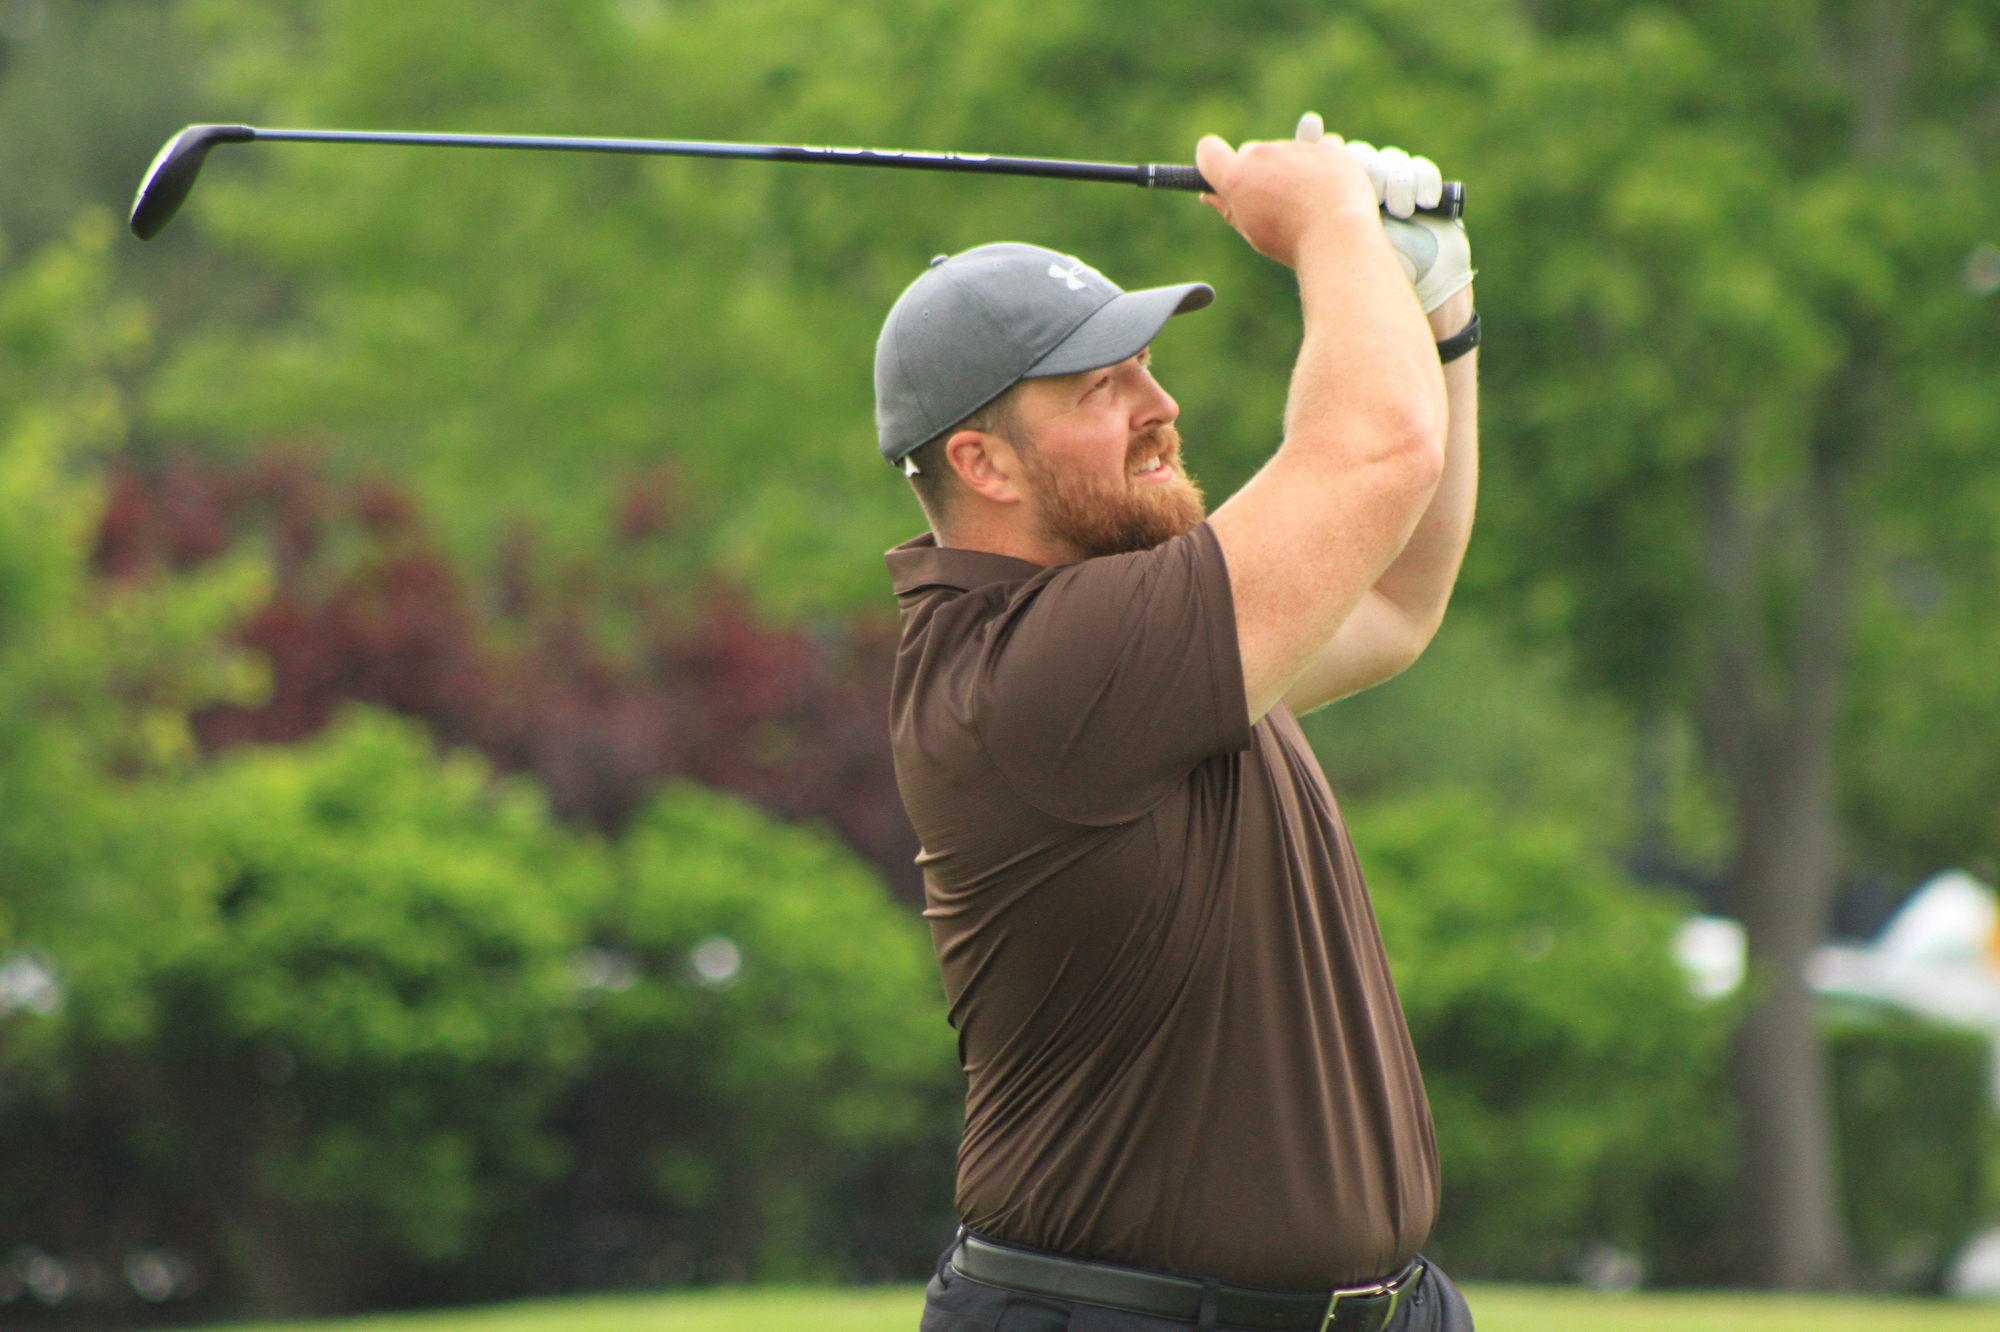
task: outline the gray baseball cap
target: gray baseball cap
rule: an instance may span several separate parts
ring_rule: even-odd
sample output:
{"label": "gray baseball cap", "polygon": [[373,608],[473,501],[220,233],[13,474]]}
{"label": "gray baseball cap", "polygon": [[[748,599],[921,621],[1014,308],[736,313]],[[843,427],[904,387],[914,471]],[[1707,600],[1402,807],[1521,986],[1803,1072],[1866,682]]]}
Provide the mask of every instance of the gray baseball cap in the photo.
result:
{"label": "gray baseball cap", "polygon": [[893,464],[984,406],[1022,379],[1070,374],[1118,363],[1146,348],[1171,316],[1205,307],[1214,297],[1207,284],[1191,283],[1127,293],[1082,261],[1045,248],[1021,243],[995,243],[937,259],[898,297],[879,334],[875,363],[876,419],[881,454]]}

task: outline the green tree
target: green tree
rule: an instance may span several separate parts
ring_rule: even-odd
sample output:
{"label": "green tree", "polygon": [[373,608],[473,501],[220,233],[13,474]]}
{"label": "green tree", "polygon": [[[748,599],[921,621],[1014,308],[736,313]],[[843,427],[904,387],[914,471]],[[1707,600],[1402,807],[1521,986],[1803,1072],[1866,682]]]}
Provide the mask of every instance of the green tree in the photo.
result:
{"label": "green tree", "polygon": [[[1991,64],[2000,15],[1990,4],[1866,3],[1543,7],[1537,54],[1494,84],[1494,128],[1520,145],[1506,178],[1484,191],[1484,298],[1502,335],[1488,356],[1495,483],[1486,550],[1535,618],[1573,641],[1588,672],[1648,713],[1689,717],[1733,815],[1726,883],[1749,937],[1751,1001],[1736,1039],[1742,1254],[1750,1281],[1788,1287],[1840,1284],[1847,1270],[1820,1033],[1801,965],[1827,932],[1829,899],[1843,864],[1843,728],[1853,716],[1942,715],[1911,697],[1908,679],[1947,677],[1979,636],[1904,634],[1896,616],[1871,612],[1910,560],[1923,561],[1949,604],[1992,612],[1996,403],[1987,385],[2000,328],[1965,280],[1967,256],[1995,227]],[[1881,770],[1849,761],[1847,792],[1866,796],[1880,829],[1937,848],[1939,824],[1889,829]],[[1980,766],[1951,756],[1932,775]],[[1954,836],[1984,835],[1961,815]]]}

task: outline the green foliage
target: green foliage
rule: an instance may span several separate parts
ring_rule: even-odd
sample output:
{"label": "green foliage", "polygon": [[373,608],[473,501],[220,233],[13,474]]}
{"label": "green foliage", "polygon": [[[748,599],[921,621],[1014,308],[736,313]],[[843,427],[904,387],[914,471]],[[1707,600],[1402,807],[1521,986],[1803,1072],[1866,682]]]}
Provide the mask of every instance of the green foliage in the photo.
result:
{"label": "green foliage", "polygon": [[1730,1014],[1691,1000],[1667,950],[1681,911],[1632,885],[1599,861],[1585,838],[1557,823],[1504,817],[1481,803],[1445,792],[1357,810],[1352,824],[1433,1106],[1446,1192],[1431,1250],[1452,1270],[1517,1278],[1562,1276],[1586,1243],[1608,1242],[1645,1255],[1656,1274],[1671,1282],[1714,1276],[1719,1256],[1710,1249],[1727,1173],[1727,1124],[1718,1110],[1722,1050]]}
{"label": "green foliage", "polygon": [[1623,845],[1631,839],[1633,730],[1617,706],[1574,695],[1559,653],[1523,648],[1492,614],[1464,608],[1451,614],[1421,659],[1395,681],[1310,714],[1302,723],[1333,789],[1349,803],[1441,786],[1459,788],[1514,815],[1562,820],[1594,830],[1593,840],[1603,846]]}
{"label": "green foliage", "polygon": [[[1987,764],[1958,754],[1922,769],[1926,791],[1952,780],[1943,798],[1914,801],[1897,792],[1928,742],[1964,749],[1939,726],[1992,716],[1991,678],[1914,702],[1925,676],[1948,682],[1988,634],[1956,617],[1923,636],[1946,660],[1929,660],[1896,616],[1865,613],[1871,588],[1919,562],[1953,601],[1982,602],[2000,564],[1994,533],[1996,397],[1986,388],[2000,330],[1965,265],[2000,218],[1990,137],[1981,129],[2000,14],[1990,3],[1744,5],[1691,0],[1663,6],[1565,6],[1535,55],[1498,79],[1492,128],[1527,145],[1490,199],[1481,300],[1525,354],[1489,351],[1487,542],[1474,582],[1511,588],[1527,624],[1563,638],[1591,683],[1692,729],[1732,816],[1723,887],[1772,983],[1746,1013],[1734,1066],[1741,1107],[1739,1243],[1745,1280],[1795,1286],[1840,1282],[1844,1258],[1821,1080],[1773,1055],[1812,1046],[1804,957],[1828,926],[1834,887],[1848,870],[1890,864],[1907,873],[1953,842],[1946,864],[1981,852],[1992,803]],[[1871,816],[1843,839],[1842,803]],[[1870,745],[1842,747],[1862,721]]]}
{"label": "green foliage", "polygon": [[171,579],[147,588],[105,587],[90,580],[87,560],[99,499],[90,464],[125,441],[130,410],[123,382],[147,353],[148,323],[142,306],[111,288],[108,255],[114,228],[106,216],[83,215],[68,238],[45,247],[0,279],[0,809],[0,943],[33,938],[69,907],[72,886],[117,878],[119,826],[109,773],[159,772],[189,761],[186,710],[205,701],[245,695],[257,682],[244,661],[218,646],[218,634],[262,589],[256,566],[228,561],[198,579]]}
{"label": "green foliage", "polygon": [[[311,1248],[386,1247],[433,1259],[461,1252],[499,1202],[564,1161],[538,1120],[586,1052],[573,1004],[568,960],[601,887],[598,853],[552,826],[531,791],[496,787],[476,762],[437,758],[410,725],[362,714],[310,747],[235,755],[179,790],[130,791],[116,811],[149,834],[140,872],[95,894],[69,884],[67,917],[40,941],[60,966],[69,997],[65,1011],[22,1032],[12,1070],[57,1106],[111,1117],[113,1143],[154,1190],[198,1210],[247,1283],[276,1279],[301,1260],[279,1218],[313,1215]],[[114,1111],[100,1103],[117,1083],[137,1078]]]}
{"label": "green foliage", "polygon": [[1828,1031],[1835,1111],[1842,1147],[1842,1184],[1852,1238],[1871,1285],[1891,1289],[1934,1292],[1960,1246],[1987,1218],[1983,1210],[1988,1147],[1996,1124],[1991,1099],[1991,1044],[1978,1032],[1932,1026],[1892,1014],[1838,1022]]}
{"label": "green foliage", "polygon": [[194,1063],[243,1054],[298,1099],[299,1122],[260,1145],[263,1177],[272,1195],[330,1218],[355,1215],[354,1231],[432,1259],[462,1252],[496,1194],[561,1168],[561,1149],[537,1128],[541,1112],[585,1055],[568,964],[605,872],[593,847],[555,829],[532,789],[494,786],[482,764],[461,755],[436,760],[418,727],[360,713],[315,746],[231,755],[190,791],[202,829],[195,848],[210,864],[210,916],[187,956],[172,960],[151,982],[171,1016],[156,1035],[169,1057]]}
{"label": "green foliage", "polygon": [[[94,490],[76,469],[83,459],[123,442],[124,406],[113,376],[129,368],[143,351],[147,333],[144,312],[131,300],[110,294],[105,259],[111,235],[110,219],[95,214],[80,223],[68,242],[41,250],[0,288],[0,494],[0,649],[10,654],[9,676],[25,679],[27,653],[46,651],[42,638],[83,591],[82,554],[94,516]],[[16,723],[27,719],[18,695],[4,714]]]}
{"label": "green foliage", "polygon": [[[1851,365],[1881,365],[1900,443],[1861,450],[1852,480],[1867,579],[1918,563],[1952,598],[1993,581],[1993,396],[1978,389],[1993,349],[1992,304],[1967,292],[1963,258],[1996,217],[1966,113],[1992,19],[1979,5],[1944,5],[1918,36],[1922,73],[1866,102],[1868,37],[1837,5],[1742,13],[1728,5],[1456,5],[1449,16],[1396,0],[1341,7],[1148,5],[1096,0],[1053,13],[1012,0],[954,7],[918,0],[836,11],[810,0],[739,4],[386,4],[382,0],[200,1],[182,12],[216,62],[213,115],[286,122],[902,144],[1141,159],[1184,159],[1197,133],[1282,134],[1306,104],[1359,136],[1419,144],[1470,183],[1487,324],[1487,493],[1462,599],[1564,642],[1564,657],[1644,714],[1690,718],[1721,609],[1705,580],[1723,544],[1704,536],[1719,456],[1733,457],[1772,552],[1755,578],[1774,627],[1797,618],[1797,491],[1813,450],[1866,416]],[[1008,235],[1091,255],[1128,286],[1205,276],[1219,287],[1218,306],[1168,327],[1157,349],[1162,380],[1180,397],[1190,459],[1218,497],[1248,476],[1274,443],[1296,329],[1290,276],[1254,255],[1193,200],[1055,183],[740,164],[271,146],[218,152],[182,226],[220,246],[239,282],[260,271],[289,295],[250,320],[239,307],[177,347],[150,400],[154,427],[207,448],[245,448],[274,435],[324,438],[348,467],[390,467],[413,482],[463,556],[491,561],[501,533],[526,523],[558,566],[593,551],[620,490],[642,474],[674,472],[696,516],[676,546],[644,555],[664,569],[725,568],[780,614],[881,603],[880,552],[920,520],[872,449],[869,360],[879,314],[930,254]],[[1953,764],[1949,796],[1911,803],[1903,776],[1935,736],[1993,718],[1992,691],[1948,678],[1995,619],[1984,604],[1911,635],[1898,615],[1865,616],[1848,782],[1864,860],[1914,875],[1991,848],[1990,775],[1973,759]],[[1688,856],[1716,855],[1713,815],[1697,818]],[[1898,689],[1936,664],[1939,690]]]}
{"label": "green foliage", "polygon": [[[1854,836],[1874,861],[1904,881],[1917,882],[1943,865],[1974,863],[1989,880],[2000,863],[2000,749],[1982,739],[2000,733],[2000,693],[1991,664],[2000,660],[2000,583],[1973,584],[1960,573],[1942,572],[1935,558],[1905,555],[1885,570],[1865,608],[1866,628],[1855,668],[1860,678],[1857,706],[1849,725],[1847,817]],[[1987,530],[2000,533],[2000,490],[1985,500]],[[1965,564],[1981,567],[1977,552],[1967,552]]]}
{"label": "green foliage", "polygon": [[[1223,292],[1218,308],[1169,326],[1157,348],[1166,382],[1185,397],[1193,463],[1222,492],[1246,477],[1273,445],[1297,328],[1290,275],[1252,254],[1195,199],[1049,182],[743,164],[273,148],[216,156],[184,222],[281,278],[297,299],[273,328],[216,327],[188,344],[154,399],[160,427],[211,445],[300,432],[329,438],[352,464],[391,465],[412,479],[467,553],[489,558],[495,532],[527,519],[561,552],[593,541],[613,493],[632,473],[670,466],[685,478],[707,519],[689,536],[705,560],[747,577],[779,611],[881,603],[879,552],[921,523],[903,485],[873,452],[870,358],[881,313],[933,253],[1015,235],[1095,257],[1128,287],[1206,276]],[[211,0],[191,10],[216,45],[227,103],[270,121],[866,143],[1184,161],[1200,131],[1285,133],[1306,101],[1380,138],[1421,137],[1455,95],[1403,76],[1428,56],[1475,60],[1491,9],[1481,6],[1442,22],[1394,5],[1327,17],[1302,6],[1149,5],[1100,0],[1059,10],[1014,0],[970,6],[911,0],[854,9],[802,3],[579,6],[547,0],[412,7],[367,0],[276,6]]]}
{"label": "green foliage", "polygon": [[[772,1274],[839,1270],[855,1251],[834,1211],[872,1161],[916,1148],[928,1163],[953,1129],[951,1044],[920,928],[890,904],[876,879],[818,830],[780,828],[742,804],[691,789],[671,791],[616,850],[554,825],[531,788],[498,783],[472,758],[440,755],[414,726],[359,712],[311,745],[195,763],[186,716],[206,701],[254,698],[258,677],[217,641],[266,586],[257,564],[222,560],[199,577],[104,583],[89,574],[99,489],[91,465],[126,440],[127,384],[148,353],[146,312],[109,285],[110,220],[94,215],[0,284],[0,803],[0,955],[23,951],[52,970],[60,1004],[0,1013],[0,1191],[9,1201],[0,1243],[167,1243],[188,1250],[236,1307],[275,1311],[335,1307],[357,1297],[384,1257],[433,1270],[533,1224],[575,1159],[605,1149],[566,1107],[621,1080],[660,1102],[624,1102],[638,1126],[629,1161],[646,1205],[716,1229],[706,1260]],[[726,931],[748,958],[739,985],[698,986],[684,961],[698,940]],[[584,944],[658,963],[628,990],[579,989]],[[478,1276],[491,1289],[518,1289],[518,1273]]]}
{"label": "green foliage", "polygon": [[[592,1017],[601,1042],[629,1057],[628,1041],[655,1040],[702,1025],[724,1054],[706,1099],[747,1133],[758,1151],[777,1147],[775,1121],[813,1104],[833,1139],[864,1143],[914,1126],[916,1108],[902,1100],[859,1097],[848,1081],[858,1076],[896,1082],[922,1081],[951,1043],[942,1019],[941,991],[913,1008],[910,996],[938,990],[926,934],[881,893],[879,883],[819,829],[779,826],[739,800],[683,782],[664,793],[620,846],[624,883],[608,927],[654,963],[647,984],[606,999]],[[740,971],[687,984],[698,944],[715,937],[735,945]]]}
{"label": "green foliage", "polygon": [[[1198,133],[1280,134],[1305,105],[1373,141],[1417,143],[1470,182],[1487,324],[1487,490],[1463,599],[1565,642],[1564,656],[1645,714],[1688,713],[1718,610],[1701,563],[1720,548],[1699,536],[1717,449],[1740,453],[1746,495],[1778,542],[1814,439],[1857,414],[1837,398],[1863,352],[1887,365],[1904,440],[1855,474],[1870,575],[1916,560],[1955,590],[1992,581],[1993,403],[1977,386],[1992,351],[1991,308],[1966,292],[1962,260],[1995,215],[1957,100],[1974,95],[1991,19],[1978,5],[1945,6],[1921,34],[1922,77],[1883,157],[1851,69],[1817,53],[1869,44],[1839,7],[1459,5],[1449,14],[1394,0],[1339,7],[1092,3],[943,5],[926,0],[835,10],[811,0],[737,4],[387,4],[384,0],[198,1],[181,12],[215,66],[211,117],[313,123],[867,143],[1183,160]],[[589,556],[634,477],[672,471],[696,515],[675,546],[644,555],[663,569],[724,568],[780,614],[881,603],[880,549],[913,531],[919,515],[872,449],[869,360],[879,314],[930,254],[1008,235],[1091,255],[1128,286],[1205,276],[1221,291],[1216,308],[1169,325],[1156,350],[1196,466],[1218,497],[1248,476],[1273,444],[1296,331],[1290,276],[1254,255],[1193,200],[1055,183],[740,164],[271,146],[218,152],[181,228],[219,246],[235,282],[274,281],[287,299],[241,306],[182,342],[150,398],[154,428],[206,448],[246,448],[274,435],[325,439],[347,467],[390,467],[413,483],[463,556],[491,561],[501,534],[525,523],[557,566]],[[1993,711],[1979,685],[1899,692],[1910,670],[1967,658],[1994,615],[1979,606],[1920,653],[1893,616],[1866,619],[1851,788],[1866,860],[1920,873],[1993,823],[1983,767],[1958,763],[1949,799],[1909,803],[1901,775],[1934,734]],[[1774,624],[1799,584],[1798,560],[1780,552],[1764,576]],[[1719,834],[1704,815],[1685,853],[1709,857]]]}
{"label": "green foliage", "polygon": [[709,1217],[720,1231],[758,1234],[751,1270],[765,1279],[823,1275],[842,1245],[827,1203],[843,1161],[876,1149],[955,1135],[960,1090],[953,1047],[927,940],[868,873],[817,830],[780,827],[735,799],[683,783],[668,790],[622,842],[622,884],[602,928],[641,963],[638,984],[605,995],[587,1015],[599,1060],[632,1085],[659,1120],[681,1126],[629,1163],[659,1206]]}
{"label": "green foliage", "polygon": [[[1565,639],[1587,678],[1639,706],[1714,723],[1733,709],[1779,714],[1798,671],[1827,656],[1857,658],[1844,778],[1858,859],[1915,877],[1975,853],[1994,855],[1989,772],[1948,737],[1993,718],[1991,682],[1956,679],[1983,655],[1993,619],[1996,400],[1985,383],[1996,349],[1995,304],[1967,282],[1967,255],[2000,224],[1988,139],[1972,128],[1991,83],[1978,73],[1997,39],[1991,5],[1742,7],[1699,1],[1665,6],[1566,6],[1544,12],[1533,56],[1498,70],[1482,147],[1502,170],[1482,175],[1474,220],[1482,261],[1481,302],[1498,334],[1485,348],[1487,485],[1469,579],[1474,589],[1506,590],[1522,622]],[[1848,611],[1805,605],[1813,573],[1848,557],[1863,594],[1836,647],[1806,648],[1801,627]],[[1831,523],[1833,550],[1812,545],[1815,522]],[[1922,767],[1924,800],[1908,799],[1910,773]]]}
{"label": "green foliage", "polygon": [[10,185],[0,196],[0,235],[24,253],[61,238],[85,208],[125,205],[152,154],[166,135],[197,116],[196,55],[179,37],[171,0],[39,0],[10,9],[0,41],[0,178]]}
{"label": "green foliage", "polygon": [[[118,1192],[140,1194],[160,1240],[211,1252],[238,1306],[274,1312],[335,1308],[361,1296],[360,1275],[387,1259],[436,1271],[448,1259],[489,1290],[519,1290],[523,1275],[483,1268],[571,1191],[578,1170],[618,1180],[632,1202],[705,1237],[706,1269],[778,1276],[845,1272],[838,1192],[867,1160],[949,1138],[956,1080],[951,1041],[921,930],[854,859],[818,830],[782,827],[740,802],[687,786],[668,791],[617,848],[554,824],[533,787],[501,782],[468,754],[438,755],[419,725],[361,710],[299,747],[237,750],[175,787],[132,788],[113,807],[126,833],[92,868],[115,882],[67,881],[60,919],[45,918],[34,943],[60,970],[68,1002],[59,1014],[15,1017],[6,1069],[18,1099],[0,1115],[0,1133],[32,1156],[87,1150],[117,1162]],[[13,1243],[34,1240],[50,1209],[106,1207],[73,1179],[12,1171]],[[63,1122],[101,1124],[100,1137],[65,1142]],[[726,938],[737,969],[701,951]]]}

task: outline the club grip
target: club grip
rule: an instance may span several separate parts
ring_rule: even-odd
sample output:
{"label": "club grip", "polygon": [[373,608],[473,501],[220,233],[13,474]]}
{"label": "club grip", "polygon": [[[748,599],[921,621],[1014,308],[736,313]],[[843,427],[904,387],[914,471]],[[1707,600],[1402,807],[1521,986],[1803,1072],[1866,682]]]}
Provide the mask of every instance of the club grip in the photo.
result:
{"label": "club grip", "polygon": [[1142,173],[1138,183],[1146,188],[1174,190],[1199,193],[1212,192],[1211,187],[1195,166],[1175,164],[1148,164],[1142,168]]}
{"label": "club grip", "polygon": [[[1212,192],[1211,187],[1195,166],[1175,164],[1147,164],[1141,168],[1137,183],[1146,188],[1198,192]],[[1456,181],[1445,181],[1439,202],[1435,207],[1418,207],[1418,213],[1452,219],[1459,218],[1463,214],[1465,193],[1463,183]]]}

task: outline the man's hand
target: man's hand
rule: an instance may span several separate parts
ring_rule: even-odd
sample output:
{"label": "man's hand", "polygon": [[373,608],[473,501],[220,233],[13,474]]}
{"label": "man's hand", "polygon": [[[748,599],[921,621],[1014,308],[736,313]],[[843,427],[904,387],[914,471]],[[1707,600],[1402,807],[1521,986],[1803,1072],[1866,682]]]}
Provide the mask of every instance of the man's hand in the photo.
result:
{"label": "man's hand", "polygon": [[1471,284],[1475,273],[1470,264],[1469,240],[1461,222],[1420,215],[1409,220],[1385,217],[1382,223],[1387,237],[1414,288],[1424,312],[1429,315]]}
{"label": "man's hand", "polygon": [[1340,149],[1338,137],[1314,145],[1293,141],[1251,141],[1234,150],[1218,136],[1208,135],[1196,147],[1196,162],[1205,179],[1214,184],[1217,192],[1202,196],[1260,253],[1296,270],[1309,240],[1333,227],[1359,231],[1378,216],[1378,197],[1359,163]]}
{"label": "man's hand", "polygon": [[[1392,147],[1379,149],[1358,140],[1343,145],[1364,171],[1374,189],[1379,207],[1390,215],[1382,220],[1384,229],[1427,316],[1472,282],[1468,237],[1461,221],[1414,215],[1417,207],[1435,207],[1442,195],[1442,173],[1430,159]],[[1295,135],[1299,142],[1318,143],[1324,140],[1323,121],[1318,114],[1310,111],[1301,118]]]}

